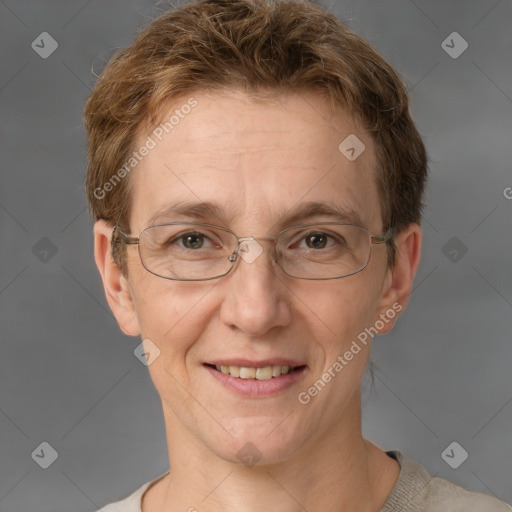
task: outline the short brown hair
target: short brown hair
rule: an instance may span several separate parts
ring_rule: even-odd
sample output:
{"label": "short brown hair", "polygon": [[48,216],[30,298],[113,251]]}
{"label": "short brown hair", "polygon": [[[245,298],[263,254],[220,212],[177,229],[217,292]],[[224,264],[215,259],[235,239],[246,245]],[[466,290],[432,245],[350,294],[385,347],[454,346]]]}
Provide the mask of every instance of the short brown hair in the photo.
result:
{"label": "short brown hair", "polygon": [[[88,136],[88,167],[86,185],[88,204],[95,220],[102,219],[127,228],[130,208],[130,179],[121,179],[109,186],[108,195],[103,188],[130,158],[140,127],[147,123],[154,125],[163,114],[162,109],[175,99],[195,91],[240,89],[249,93],[318,91],[328,99],[332,108],[341,107],[361,121],[373,140],[379,168],[376,172],[384,229],[391,227],[398,231],[410,223],[420,223],[427,161],[424,145],[409,113],[407,89],[394,70],[367,41],[351,31],[324,7],[306,0],[196,0],[176,9],[165,12],[142,31],[130,46],[114,56],[102,72],[85,106],[84,118]],[[394,259],[394,245],[390,245],[390,264]]]}

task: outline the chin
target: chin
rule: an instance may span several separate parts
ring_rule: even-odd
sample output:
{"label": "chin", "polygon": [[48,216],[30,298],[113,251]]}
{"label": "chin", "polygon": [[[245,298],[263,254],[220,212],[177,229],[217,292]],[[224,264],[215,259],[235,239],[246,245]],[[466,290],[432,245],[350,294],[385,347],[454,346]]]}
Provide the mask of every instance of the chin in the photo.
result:
{"label": "chin", "polygon": [[228,462],[245,465],[249,467],[255,466],[270,465],[281,463],[291,458],[300,448],[304,443],[305,439],[299,439],[300,435],[294,435],[293,425],[287,424],[285,428],[278,428],[286,423],[286,415],[279,418],[257,417],[238,419],[231,425],[224,423],[225,428],[232,436],[225,435],[222,440],[216,440],[208,443],[211,451],[215,453],[218,457]]}

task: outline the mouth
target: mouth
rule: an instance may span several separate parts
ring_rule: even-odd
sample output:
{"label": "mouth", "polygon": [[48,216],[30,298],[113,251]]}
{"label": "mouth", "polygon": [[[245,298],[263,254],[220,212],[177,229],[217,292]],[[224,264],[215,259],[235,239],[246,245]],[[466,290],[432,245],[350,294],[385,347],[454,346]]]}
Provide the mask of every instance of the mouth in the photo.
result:
{"label": "mouth", "polygon": [[273,364],[275,365],[252,366],[222,365],[206,363],[203,365],[225,375],[228,375],[237,379],[252,380],[265,381],[278,378],[282,376],[301,371],[305,369],[306,365],[300,365],[294,366]]}

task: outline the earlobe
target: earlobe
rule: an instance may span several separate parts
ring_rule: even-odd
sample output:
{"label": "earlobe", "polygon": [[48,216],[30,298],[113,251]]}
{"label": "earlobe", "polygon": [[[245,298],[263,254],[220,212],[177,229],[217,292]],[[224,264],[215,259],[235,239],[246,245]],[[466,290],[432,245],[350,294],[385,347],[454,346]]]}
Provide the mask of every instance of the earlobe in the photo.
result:
{"label": "earlobe", "polygon": [[97,267],[101,276],[107,301],[122,331],[129,336],[136,336],[140,335],[140,328],[139,326],[132,294],[129,286],[128,281],[112,258],[111,251],[111,238],[113,229],[112,225],[103,220],[98,220],[94,226],[94,255]]}
{"label": "earlobe", "polygon": [[409,300],[412,289],[414,278],[420,263],[422,234],[419,224],[411,224],[395,235],[396,255],[395,262],[392,268],[388,270],[382,293],[379,309],[380,316],[384,315],[389,319],[385,324],[383,328],[378,330],[382,334],[389,332],[392,328],[397,317],[406,307]]}

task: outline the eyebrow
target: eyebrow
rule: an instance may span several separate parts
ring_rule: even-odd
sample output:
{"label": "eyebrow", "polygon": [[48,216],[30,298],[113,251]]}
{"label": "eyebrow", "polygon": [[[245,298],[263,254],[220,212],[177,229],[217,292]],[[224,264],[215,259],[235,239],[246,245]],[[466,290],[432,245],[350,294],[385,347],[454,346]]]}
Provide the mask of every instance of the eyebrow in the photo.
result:
{"label": "eyebrow", "polygon": [[[351,209],[345,210],[330,202],[311,202],[299,203],[287,212],[275,212],[275,216],[280,219],[273,226],[295,225],[313,217],[329,217],[331,221],[347,223],[362,226],[364,226],[360,216],[356,211]],[[148,226],[169,221],[180,220],[184,218],[205,222],[214,219],[221,221],[227,217],[233,218],[235,215],[227,215],[220,205],[210,202],[183,201],[163,208],[154,213],[149,219],[147,224]]]}

